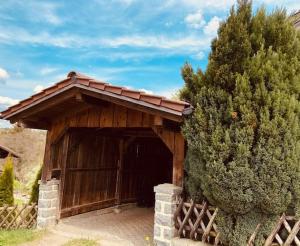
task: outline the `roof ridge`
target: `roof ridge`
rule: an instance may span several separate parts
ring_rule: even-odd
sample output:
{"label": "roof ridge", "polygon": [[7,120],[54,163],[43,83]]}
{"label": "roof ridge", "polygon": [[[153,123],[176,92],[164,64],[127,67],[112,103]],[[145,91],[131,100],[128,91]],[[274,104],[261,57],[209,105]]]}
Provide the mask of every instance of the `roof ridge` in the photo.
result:
{"label": "roof ridge", "polygon": [[141,101],[164,108],[167,108],[179,112],[183,112],[184,109],[191,106],[189,103],[179,100],[170,99],[163,96],[147,93],[141,90],[136,90],[122,86],[117,85],[113,85],[107,82],[100,81],[84,74],[79,73],[75,71],[71,71],[67,74],[67,78],[62,80],[47,88],[39,92],[34,94],[30,97],[22,100],[19,103],[12,106],[1,112],[0,113],[0,118],[5,118],[12,113],[13,113],[43,98],[44,97],[57,92],[61,89],[71,85],[77,84],[85,87],[107,92],[117,95],[122,96],[124,100],[131,98],[138,101]]}

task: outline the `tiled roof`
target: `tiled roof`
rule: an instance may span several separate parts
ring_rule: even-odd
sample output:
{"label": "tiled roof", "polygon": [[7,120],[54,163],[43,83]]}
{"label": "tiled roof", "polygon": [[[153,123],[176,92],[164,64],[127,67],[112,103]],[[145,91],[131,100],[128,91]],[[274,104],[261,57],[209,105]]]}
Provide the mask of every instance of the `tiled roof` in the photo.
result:
{"label": "tiled roof", "polygon": [[141,101],[147,104],[155,106],[162,109],[167,109],[182,113],[188,108],[190,108],[190,104],[182,101],[170,100],[164,97],[145,93],[141,91],[136,90],[132,90],[124,87],[119,86],[115,86],[105,82],[99,81],[82,74],[72,71],[67,76],[67,78],[59,82],[52,86],[47,88],[40,92],[26,99],[21,101],[17,104],[10,107],[4,111],[0,114],[0,118],[4,119],[8,117],[16,112],[37,102],[47,96],[51,96],[51,94],[57,93],[64,88],[72,84],[77,85],[98,90],[99,92],[103,91],[111,93],[117,95],[136,101],[136,102]]}

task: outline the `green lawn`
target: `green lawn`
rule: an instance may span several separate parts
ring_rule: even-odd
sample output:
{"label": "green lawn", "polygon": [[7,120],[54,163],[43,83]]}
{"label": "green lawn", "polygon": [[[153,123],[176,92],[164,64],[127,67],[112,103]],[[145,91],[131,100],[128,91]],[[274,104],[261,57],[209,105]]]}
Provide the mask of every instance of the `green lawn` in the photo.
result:
{"label": "green lawn", "polygon": [[40,237],[44,234],[44,231],[31,230],[27,229],[20,229],[16,230],[13,230],[9,231],[1,230],[0,233],[0,246],[13,246],[18,245],[25,242],[29,242],[34,240]]}
{"label": "green lawn", "polygon": [[100,245],[96,242],[98,241],[86,239],[75,239],[71,240],[62,246],[98,246]]}

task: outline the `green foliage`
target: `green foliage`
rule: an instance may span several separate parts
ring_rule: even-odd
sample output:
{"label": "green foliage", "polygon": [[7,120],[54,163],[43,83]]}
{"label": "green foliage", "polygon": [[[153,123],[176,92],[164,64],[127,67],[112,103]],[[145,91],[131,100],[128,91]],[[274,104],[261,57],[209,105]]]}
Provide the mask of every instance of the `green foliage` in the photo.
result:
{"label": "green foliage", "polygon": [[86,239],[73,239],[69,241],[62,246],[95,246],[99,245],[96,240]]}
{"label": "green foliage", "polygon": [[30,198],[29,203],[38,203],[39,187],[38,181],[41,180],[42,167],[40,167],[36,175],[36,177],[34,183],[33,182]]}
{"label": "green foliage", "polygon": [[269,230],[277,215],[288,210],[299,214],[300,190],[300,128],[299,123],[300,107],[300,35],[288,20],[285,11],[279,9],[268,15],[263,7],[253,14],[250,0],[240,0],[236,10],[232,8],[229,17],[220,25],[217,38],[213,40],[207,68],[204,73],[199,70],[195,73],[190,65],[186,63],[181,72],[186,85],[181,92],[181,98],[191,102],[195,109],[194,113],[185,122],[183,131],[188,143],[188,150],[185,167],[187,172],[186,187],[192,197],[199,200],[204,197],[212,204],[222,209],[219,218],[223,241],[231,245],[246,245],[246,240],[253,232],[259,222],[262,226],[255,245],[259,245]]}
{"label": "green foliage", "polygon": [[13,187],[14,183],[13,163],[13,161],[11,157],[7,157],[3,172],[1,176],[0,177],[0,206],[7,205],[13,205],[14,203]]}
{"label": "green foliage", "polygon": [[4,230],[0,230],[0,245],[15,246],[19,245],[23,243],[28,243],[37,239],[41,237],[45,234],[45,231],[41,231],[28,229],[19,229],[15,230],[12,230],[8,231]]}

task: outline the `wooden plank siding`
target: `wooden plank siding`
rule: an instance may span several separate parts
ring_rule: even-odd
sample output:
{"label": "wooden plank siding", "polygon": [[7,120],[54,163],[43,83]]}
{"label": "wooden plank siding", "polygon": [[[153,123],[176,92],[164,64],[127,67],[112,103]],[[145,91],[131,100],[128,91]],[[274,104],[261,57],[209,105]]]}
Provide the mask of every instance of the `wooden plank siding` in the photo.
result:
{"label": "wooden plank siding", "polygon": [[96,209],[115,204],[115,197],[118,156],[118,138],[106,136],[96,135],[93,133],[71,132],[70,146],[75,146],[68,151],[68,159],[66,165],[66,171],[64,176],[65,183],[62,194],[61,211],[63,217]]}
{"label": "wooden plank siding", "polygon": [[[152,151],[161,157],[161,162],[171,163],[166,170],[162,167],[165,177],[169,176],[167,169],[170,173],[170,180],[157,177],[154,181],[172,182],[177,185],[182,185],[184,152],[185,143],[182,135],[177,129],[164,126],[163,119],[158,116],[131,109],[111,103],[99,106],[90,105],[66,112],[53,120],[47,134],[42,181],[49,180],[53,178],[61,179],[61,216],[64,217],[113,205],[118,203],[135,201],[139,194],[138,185],[144,175],[156,175],[157,171],[163,163],[156,163],[149,153]],[[137,163],[142,161],[133,155],[137,151],[131,148],[142,148],[145,160],[142,169],[137,169]],[[112,132],[122,129],[132,130],[139,139],[132,137],[117,136]],[[153,132],[153,136],[141,139],[143,135],[141,129]],[[156,141],[159,137],[166,147],[162,146]],[[122,153],[127,163],[119,163],[123,158]],[[166,153],[170,151],[171,157]],[[142,170],[148,170],[145,174]],[[110,130],[105,134],[106,129]]]}

